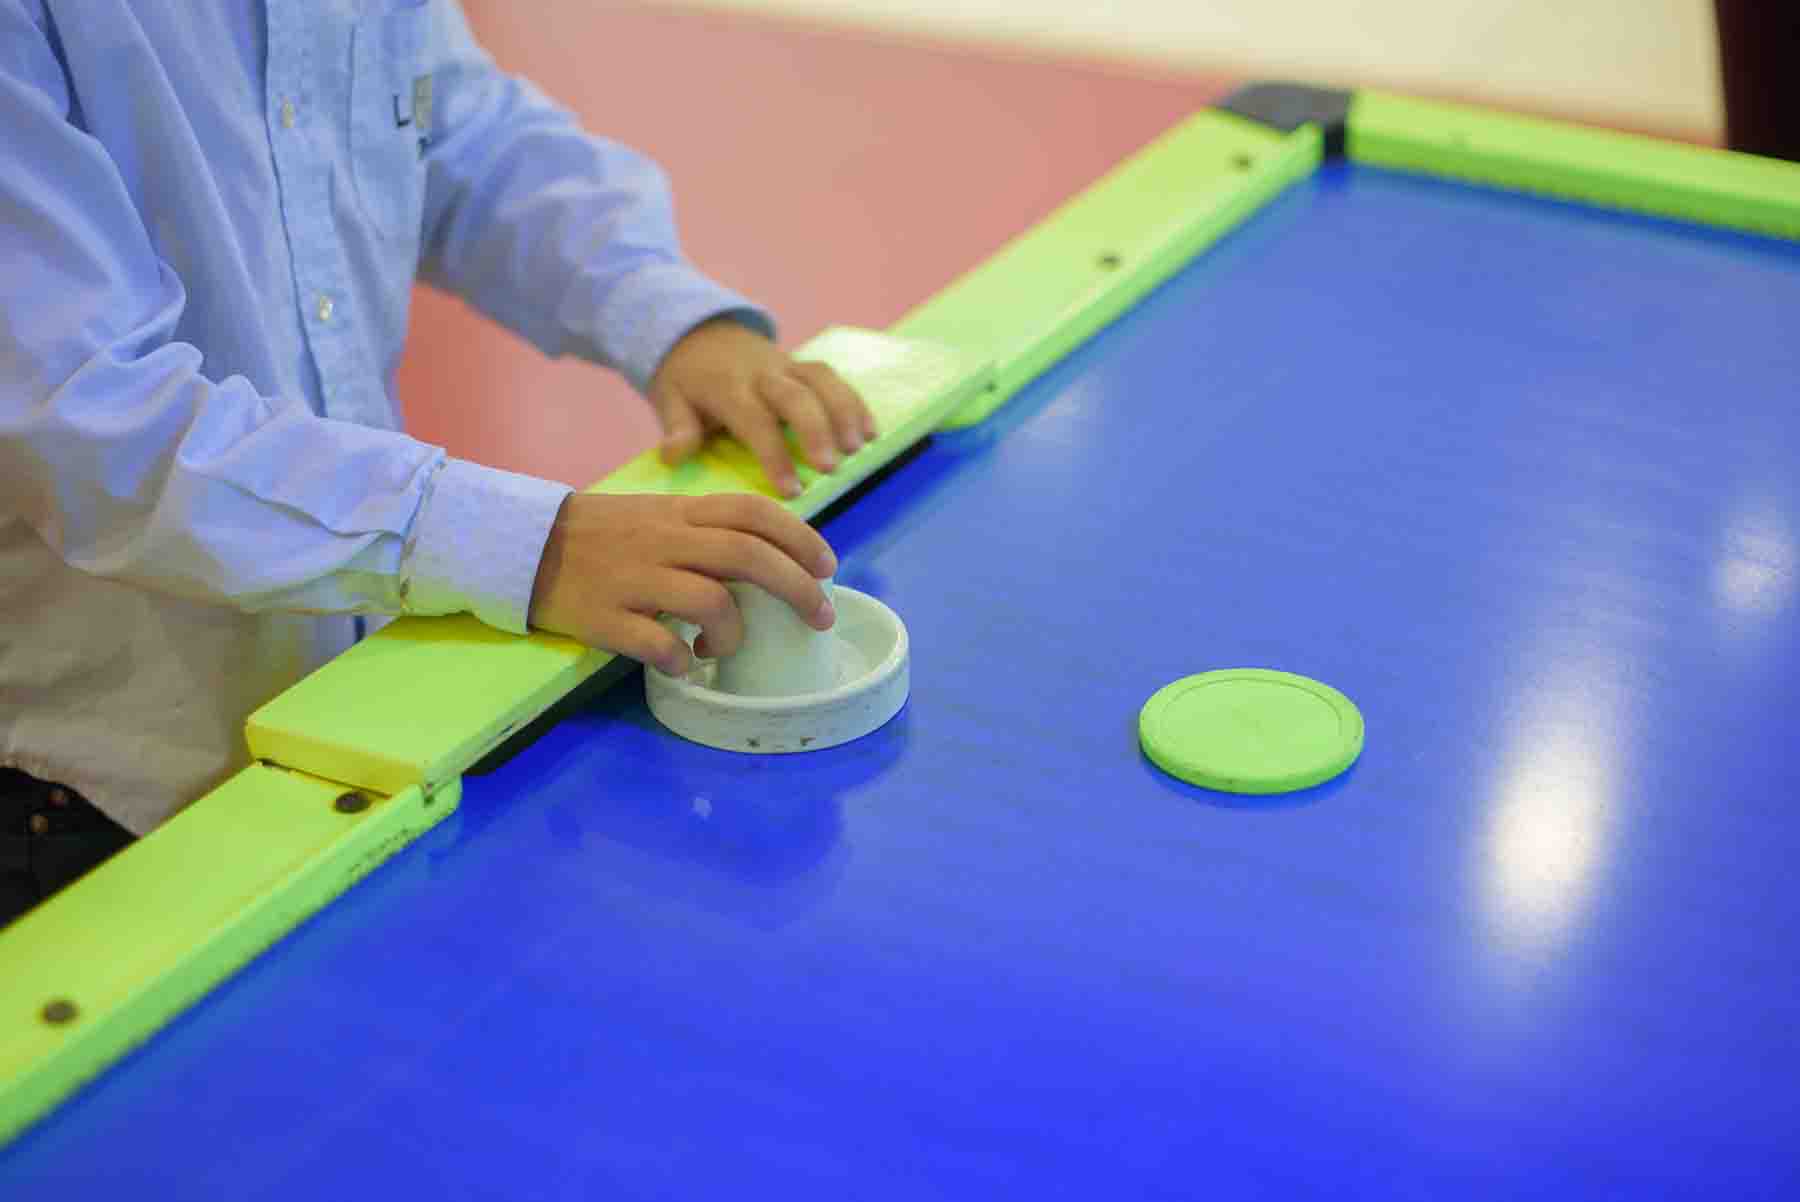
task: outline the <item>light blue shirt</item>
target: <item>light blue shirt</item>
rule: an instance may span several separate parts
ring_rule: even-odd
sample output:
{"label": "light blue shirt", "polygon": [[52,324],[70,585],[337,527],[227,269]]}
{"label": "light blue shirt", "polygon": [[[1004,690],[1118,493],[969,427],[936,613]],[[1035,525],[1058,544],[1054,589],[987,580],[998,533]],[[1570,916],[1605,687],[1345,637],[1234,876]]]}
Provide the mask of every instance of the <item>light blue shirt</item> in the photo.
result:
{"label": "light blue shirt", "polygon": [[[141,831],[240,764],[246,713],[347,643],[349,619],[295,616],[470,612],[504,630],[522,633],[541,546],[567,488],[455,459],[403,434],[393,384],[415,278],[451,290],[551,355],[577,355],[617,369],[642,389],[674,341],[701,321],[727,312],[768,331],[767,318],[681,259],[665,176],[640,154],[590,135],[528,84],[503,75],[476,44],[453,0],[0,0],[0,762],[72,785]],[[530,398],[495,396],[528,422]]]}

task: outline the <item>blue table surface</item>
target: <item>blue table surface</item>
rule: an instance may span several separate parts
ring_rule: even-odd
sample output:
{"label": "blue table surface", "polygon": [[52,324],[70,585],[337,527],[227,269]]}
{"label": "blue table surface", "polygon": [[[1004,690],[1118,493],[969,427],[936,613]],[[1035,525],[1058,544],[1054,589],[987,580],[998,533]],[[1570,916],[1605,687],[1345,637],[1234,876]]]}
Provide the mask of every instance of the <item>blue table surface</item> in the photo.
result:
{"label": "blue table surface", "polygon": [[[648,718],[636,677],[581,706],[499,769],[469,780],[462,810],[0,1155],[0,1197],[23,1199],[700,1199],[1771,1198],[1800,1196],[1800,753],[1800,549],[1800,247],[1338,165],[1295,189],[972,433],[940,437],[827,524],[848,584],[883,597],[909,624],[914,693],[898,720],[856,745],[800,757],[748,758],[682,744]],[[1149,766],[1135,743],[1137,709],[1159,685],[1195,670],[1271,666],[1320,677],[1356,699],[1368,723],[1364,757],[1339,781],[1287,798],[1238,799],[1181,785]]]}

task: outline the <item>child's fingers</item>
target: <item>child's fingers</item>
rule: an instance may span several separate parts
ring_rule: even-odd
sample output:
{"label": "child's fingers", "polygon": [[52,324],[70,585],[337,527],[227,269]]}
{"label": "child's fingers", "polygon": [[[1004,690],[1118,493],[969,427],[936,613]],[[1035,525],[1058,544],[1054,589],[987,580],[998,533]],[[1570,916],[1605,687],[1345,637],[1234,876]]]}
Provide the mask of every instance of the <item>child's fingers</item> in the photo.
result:
{"label": "child's fingers", "polygon": [[794,432],[814,470],[827,473],[835,471],[838,465],[838,435],[820,397],[798,379],[775,373],[767,373],[758,380],[758,392],[773,410]]}
{"label": "child's fingers", "polygon": [[[696,528],[677,551],[671,565],[707,576],[716,581],[746,581],[785,601],[803,621],[821,630],[831,627],[833,616],[819,579],[813,576],[794,558],[771,542],[737,531]],[[709,639],[709,646],[718,647],[720,643]]]}
{"label": "child's fingers", "polygon": [[793,374],[802,380],[819,398],[837,435],[838,444],[847,451],[853,452],[879,435],[879,431],[873,415],[863,398],[828,365],[814,362],[800,362],[793,365]]}
{"label": "child's fingers", "polygon": [[772,545],[818,580],[830,578],[837,573],[837,559],[830,545],[818,531],[768,498],[748,493],[721,493],[684,499],[684,519],[693,525],[742,532]]}
{"label": "child's fingers", "polygon": [[747,386],[739,385],[714,403],[713,413],[726,429],[749,449],[777,491],[785,497],[796,497],[802,489],[777,418],[768,405]]}
{"label": "child's fingers", "polygon": [[607,610],[595,615],[590,629],[574,634],[578,639],[587,645],[606,649],[655,667],[670,675],[682,675],[692,666],[692,655],[686,643],[665,625],[649,617],[627,610]]}
{"label": "child's fingers", "polygon": [[700,628],[701,633],[696,642],[696,651],[710,658],[734,653],[741,644],[744,632],[742,618],[731,594],[719,580],[688,571],[666,570],[658,574],[650,583],[657,609]]}
{"label": "child's fingers", "polygon": [[652,398],[663,428],[663,437],[660,450],[663,462],[672,465],[682,463],[698,450],[704,440],[704,425],[698,413],[674,385],[665,385],[656,390]]}

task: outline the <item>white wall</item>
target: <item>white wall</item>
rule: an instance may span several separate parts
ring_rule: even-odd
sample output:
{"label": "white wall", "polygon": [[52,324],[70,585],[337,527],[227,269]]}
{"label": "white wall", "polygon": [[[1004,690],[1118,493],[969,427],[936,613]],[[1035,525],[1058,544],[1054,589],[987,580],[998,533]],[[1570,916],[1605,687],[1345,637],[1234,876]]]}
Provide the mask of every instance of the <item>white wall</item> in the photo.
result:
{"label": "white wall", "polygon": [[702,0],[684,6],[780,13],[893,31],[1127,59],[1135,63],[1253,75],[1282,75],[1318,82],[1411,89],[1423,94],[1480,101],[1672,135],[1713,140],[1723,135],[1711,0],[1337,0],[1115,0],[1110,5],[1073,0]]}

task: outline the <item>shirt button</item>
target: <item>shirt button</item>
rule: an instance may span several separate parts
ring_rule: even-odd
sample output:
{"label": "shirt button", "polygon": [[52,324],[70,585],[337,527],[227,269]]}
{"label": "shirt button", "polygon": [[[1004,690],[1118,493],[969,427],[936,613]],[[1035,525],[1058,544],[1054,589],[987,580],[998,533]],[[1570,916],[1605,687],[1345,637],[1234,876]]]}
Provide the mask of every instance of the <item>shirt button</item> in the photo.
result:
{"label": "shirt button", "polygon": [[329,295],[321,294],[317,297],[316,312],[317,318],[322,322],[328,322],[332,317],[335,308],[333,299]]}
{"label": "shirt button", "polygon": [[296,110],[292,101],[284,99],[280,107],[280,120],[284,129],[292,129],[296,122]]}
{"label": "shirt button", "polygon": [[48,833],[50,829],[50,820],[44,815],[40,813],[31,815],[29,821],[29,828],[32,834],[42,836]]}

